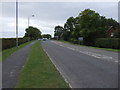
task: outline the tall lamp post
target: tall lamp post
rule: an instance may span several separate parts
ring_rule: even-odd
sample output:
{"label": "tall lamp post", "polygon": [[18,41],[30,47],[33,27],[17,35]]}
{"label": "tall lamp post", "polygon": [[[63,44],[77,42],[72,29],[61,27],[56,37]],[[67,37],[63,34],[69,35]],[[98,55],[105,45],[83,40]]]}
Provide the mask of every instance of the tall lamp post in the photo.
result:
{"label": "tall lamp post", "polygon": [[[30,20],[30,16],[28,16],[28,26],[29,28]],[[31,16],[34,17],[34,15]]]}
{"label": "tall lamp post", "polygon": [[16,47],[18,47],[18,0],[16,0]]}

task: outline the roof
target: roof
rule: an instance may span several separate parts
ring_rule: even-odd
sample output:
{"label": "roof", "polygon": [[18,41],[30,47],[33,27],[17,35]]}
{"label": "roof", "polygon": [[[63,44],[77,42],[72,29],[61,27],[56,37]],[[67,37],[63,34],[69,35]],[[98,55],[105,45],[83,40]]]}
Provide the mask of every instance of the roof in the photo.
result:
{"label": "roof", "polygon": [[115,30],[116,28],[113,26],[109,26],[111,27],[105,32],[111,31],[109,30],[113,29]]}

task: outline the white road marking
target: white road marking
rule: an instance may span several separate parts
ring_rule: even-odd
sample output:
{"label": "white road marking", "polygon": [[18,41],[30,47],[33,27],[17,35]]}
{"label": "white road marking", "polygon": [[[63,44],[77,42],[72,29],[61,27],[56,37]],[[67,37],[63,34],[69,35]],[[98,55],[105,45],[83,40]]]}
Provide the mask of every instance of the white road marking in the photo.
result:
{"label": "white road marking", "polygon": [[84,51],[79,51],[79,52],[87,55],[92,56],[96,58],[103,59],[105,59],[109,61],[114,60],[114,62],[118,62],[118,60],[113,58],[114,57],[103,55],[96,53]]}
{"label": "white road marking", "polygon": [[116,62],[118,63],[118,61],[113,61]]}
{"label": "white road marking", "polygon": [[119,60],[112,58],[114,57],[109,56],[96,53],[85,51],[80,51],[76,49],[69,47],[65,47],[67,46],[62,45],[62,43],[58,42],[51,41],[54,43],[58,45],[69,49],[75,51],[77,51],[84,54],[94,57],[100,59],[104,59],[108,61],[114,60],[112,61],[117,63],[118,61]]}
{"label": "white road marking", "polygon": [[8,77],[13,77],[14,76],[12,71],[11,73],[10,71],[10,76]]}
{"label": "white road marking", "polygon": [[18,66],[15,66],[16,69]]}
{"label": "white road marking", "polygon": [[74,51],[76,49],[69,47],[66,48],[70,49]]}
{"label": "white road marking", "polygon": [[65,46],[62,45],[58,45],[63,47]]}

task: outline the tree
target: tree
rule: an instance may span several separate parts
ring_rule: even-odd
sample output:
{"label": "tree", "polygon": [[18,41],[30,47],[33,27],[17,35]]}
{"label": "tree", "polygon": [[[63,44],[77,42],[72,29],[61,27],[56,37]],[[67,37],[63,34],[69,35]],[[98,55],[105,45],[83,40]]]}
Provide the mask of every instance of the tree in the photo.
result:
{"label": "tree", "polygon": [[72,32],[74,30],[75,26],[75,19],[72,17],[71,17],[67,19],[67,23],[66,21],[64,28],[65,26],[66,30],[68,30]]}
{"label": "tree", "polygon": [[105,32],[106,28],[105,30],[106,24],[106,18],[105,17],[101,17],[99,14],[94,11],[89,9],[86,9],[80,13],[79,16],[80,31],[80,33],[79,31],[80,35],[84,37],[84,44],[89,45],[94,45],[95,41],[96,38],[105,37]]}
{"label": "tree", "polygon": [[45,38],[50,39],[51,37],[51,35],[49,34],[44,34],[43,33],[42,38]]}
{"label": "tree", "polygon": [[[69,17],[67,20],[64,25],[64,29],[63,27],[61,28],[56,26],[57,30],[55,30],[55,35],[62,36],[63,39],[67,41],[77,41],[79,37],[83,37],[84,41],[83,39],[85,45],[92,45],[92,47],[95,43],[95,40],[98,38],[106,38],[107,33],[106,32],[111,26],[118,27],[119,23],[118,25],[118,22],[111,18],[107,18],[104,16],[100,16],[99,13],[98,13],[94,11],[89,9],[85,9],[85,10],[81,12],[78,16],[74,18],[75,17]],[[120,29],[118,28],[115,34],[115,37],[119,37],[120,36],[119,32],[120,34]]]}
{"label": "tree", "polygon": [[41,31],[35,27],[30,26],[24,30],[26,31],[26,32],[24,37],[28,37],[32,40],[34,40],[40,38],[41,38]]}
{"label": "tree", "polygon": [[62,39],[61,38],[63,34],[63,27],[58,25],[59,26],[55,26],[55,29],[54,34],[55,32],[54,36],[56,37],[57,35],[58,39]]}
{"label": "tree", "polygon": [[75,29],[76,20],[78,20],[72,17],[69,17],[64,25],[64,32],[63,39],[67,41],[71,39],[69,38],[75,38],[76,34],[75,31],[76,27]]}

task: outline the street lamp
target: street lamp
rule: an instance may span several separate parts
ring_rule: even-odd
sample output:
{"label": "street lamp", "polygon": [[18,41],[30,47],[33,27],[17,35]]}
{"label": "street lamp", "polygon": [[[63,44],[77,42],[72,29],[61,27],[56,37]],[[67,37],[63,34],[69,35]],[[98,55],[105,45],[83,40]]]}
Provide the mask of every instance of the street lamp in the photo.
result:
{"label": "street lamp", "polygon": [[[29,28],[30,20],[30,16],[28,16],[28,26]],[[34,15],[31,16],[34,17]]]}
{"label": "street lamp", "polygon": [[18,0],[16,0],[16,47],[18,47]]}

